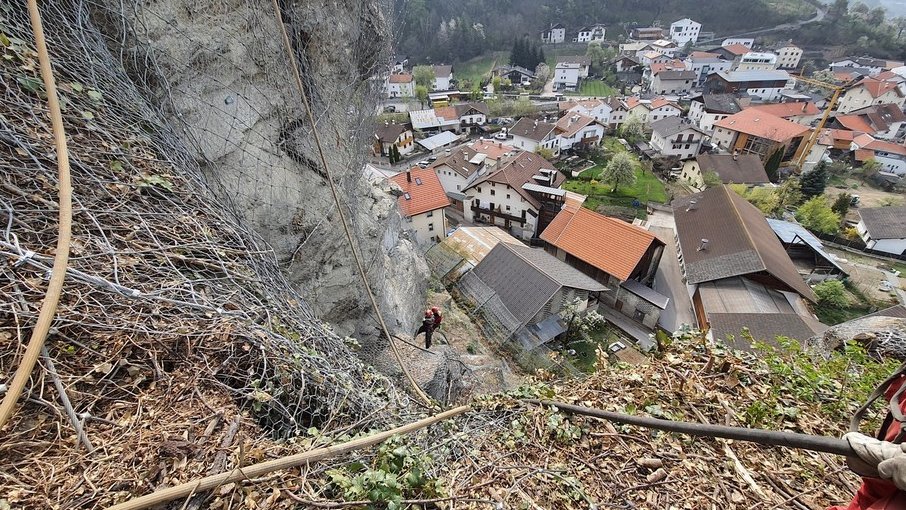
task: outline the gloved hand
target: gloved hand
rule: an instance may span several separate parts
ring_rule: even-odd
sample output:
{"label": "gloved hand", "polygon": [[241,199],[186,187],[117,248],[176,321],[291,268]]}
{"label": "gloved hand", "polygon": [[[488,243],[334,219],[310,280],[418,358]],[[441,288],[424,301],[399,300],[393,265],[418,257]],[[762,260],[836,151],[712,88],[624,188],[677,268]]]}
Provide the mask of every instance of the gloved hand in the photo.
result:
{"label": "gloved hand", "polygon": [[849,432],[843,436],[853,449],[858,457],[847,457],[847,463],[852,470],[862,476],[884,479],[893,482],[900,490],[906,490],[906,444],[897,444],[876,439],[857,432]]}

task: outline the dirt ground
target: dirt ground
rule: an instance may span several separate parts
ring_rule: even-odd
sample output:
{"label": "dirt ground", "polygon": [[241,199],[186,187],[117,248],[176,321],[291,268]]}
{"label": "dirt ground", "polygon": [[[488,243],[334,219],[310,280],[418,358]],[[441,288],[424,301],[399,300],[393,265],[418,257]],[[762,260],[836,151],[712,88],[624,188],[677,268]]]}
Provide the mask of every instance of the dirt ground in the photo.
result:
{"label": "dirt ground", "polygon": [[839,261],[844,268],[850,275],[850,280],[868,297],[875,300],[892,304],[899,302],[896,291],[885,292],[879,289],[881,282],[885,280],[890,281],[893,286],[906,291],[906,281],[903,277],[897,278],[890,273],[878,268],[890,263],[883,260],[877,259],[843,250],[832,248],[825,246],[826,250],[846,262]]}
{"label": "dirt ground", "polygon": [[848,178],[844,180],[845,185],[828,185],[825,192],[831,202],[835,200],[838,195],[844,192],[854,195],[859,195],[860,199],[859,206],[850,209],[846,219],[855,221],[859,220],[858,212],[858,207],[877,207],[888,205],[904,205],[906,202],[902,194],[898,193],[887,192],[863,183],[856,179]]}

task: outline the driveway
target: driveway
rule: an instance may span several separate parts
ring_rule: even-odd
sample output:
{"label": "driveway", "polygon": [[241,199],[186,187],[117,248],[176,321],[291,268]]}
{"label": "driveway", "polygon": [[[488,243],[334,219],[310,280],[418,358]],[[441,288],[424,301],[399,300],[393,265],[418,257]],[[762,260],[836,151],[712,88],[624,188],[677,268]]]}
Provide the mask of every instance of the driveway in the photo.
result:
{"label": "driveway", "polygon": [[651,227],[651,232],[658,236],[666,245],[658,268],[655,276],[654,290],[670,298],[667,308],[660,314],[659,326],[670,332],[674,332],[683,324],[696,325],[691,298],[688,293],[687,287],[682,278],[682,274],[677,257],[677,253],[674,238],[675,227],[659,226],[672,221],[672,214],[657,212],[657,219]]}

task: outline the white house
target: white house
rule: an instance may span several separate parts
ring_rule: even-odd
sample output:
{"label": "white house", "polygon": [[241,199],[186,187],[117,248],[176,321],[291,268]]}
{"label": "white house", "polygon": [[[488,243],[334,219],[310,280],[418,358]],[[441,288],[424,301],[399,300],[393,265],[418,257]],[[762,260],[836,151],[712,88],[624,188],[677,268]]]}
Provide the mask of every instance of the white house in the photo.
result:
{"label": "white house", "polygon": [[585,56],[565,56],[559,58],[554,70],[553,86],[555,90],[568,90],[573,91],[578,89],[581,79],[587,78],[589,73],[590,61],[589,57]]}
{"label": "white house", "polygon": [[896,66],[890,66],[888,61],[869,57],[859,57],[855,58],[847,58],[830,63],[829,68],[833,71],[850,70],[854,70],[863,75],[876,76],[885,70]]}
{"label": "white house", "polygon": [[857,230],[868,249],[879,251],[899,256],[906,253],[906,207],[880,207],[876,208],[859,208],[860,221],[857,225]]}
{"label": "white house", "polygon": [[847,113],[873,105],[892,104],[902,107],[906,98],[903,92],[896,82],[879,80],[871,77],[866,77],[849,87],[839,100],[837,109],[838,113]]}
{"label": "white house", "polygon": [[730,38],[722,40],[721,46],[724,47],[736,45],[740,45],[744,46],[748,48],[752,48],[754,44],[754,38]]}
{"label": "white house", "polygon": [[421,244],[432,244],[440,241],[446,237],[447,227],[444,209],[449,206],[450,202],[438,177],[432,169],[415,167],[410,170],[399,173],[389,179],[399,187],[402,195],[398,197],[398,205],[402,216],[407,220],[409,229],[415,232],[417,242]]}
{"label": "white house", "polygon": [[777,62],[778,58],[776,54],[765,52],[749,52],[739,57],[739,60],[736,65],[735,70],[740,72],[747,71],[771,71],[777,68]]}
{"label": "white house", "polygon": [[537,227],[543,201],[551,194],[563,194],[559,189],[566,178],[552,164],[537,154],[529,152],[521,152],[517,155],[498,162],[497,168],[477,180],[465,190],[467,205],[464,212],[465,221],[473,223],[487,223],[499,226],[516,237],[527,240],[537,236]]}
{"label": "white house", "polygon": [[684,61],[686,69],[695,73],[696,77],[695,81],[696,85],[701,85],[705,80],[709,74],[716,72],[730,71],[733,62],[722,58],[720,54],[705,52],[696,52],[691,53]]}
{"label": "white house", "polygon": [[605,126],[593,118],[577,113],[569,112],[560,118],[556,125],[557,127],[558,144],[561,151],[580,147],[585,148],[599,145],[603,139],[606,130]]}
{"label": "white house", "polygon": [[682,95],[686,94],[695,86],[696,76],[693,71],[685,71],[665,70],[655,73],[651,83],[650,92],[657,94],[661,94]]}
{"label": "white house", "polygon": [[537,121],[524,116],[509,130],[509,134],[513,136],[512,146],[522,150],[534,152],[539,147],[551,150],[557,155],[559,151],[558,138],[556,132],[556,125]]}
{"label": "white house", "polygon": [[414,148],[414,137],[411,128],[407,125],[386,123],[375,128],[374,152],[382,156],[390,156],[391,146],[396,146],[401,155],[406,155],[412,152]]}
{"label": "white house", "polygon": [[541,34],[541,38],[543,43],[556,44],[563,43],[565,40],[565,29],[562,24],[556,23],[558,24],[551,24],[550,27]]}
{"label": "white house", "polygon": [[611,116],[613,109],[610,102],[599,99],[587,99],[589,100],[569,101],[565,101],[558,103],[558,108],[562,116],[571,113],[577,113],[592,118],[602,124],[606,125],[610,123]]}
{"label": "white house", "polygon": [[851,150],[855,152],[857,161],[864,161],[871,158],[881,164],[880,172],[901,177],[906,176],[906,146],[882,140],[878,140],[867,134],[862,134],[855,137],[851,145]]}
{"label": "white house", "polygon": [[590,26],[584,27],[579,30],[576,42],[602,42],[605,38],[606,29],[604,25],[597,24]]}
{"label": "white house", "polygon": [[453,77],[453,68],[449,65],[435,65],[433,67],[435,76],[433,86],[433,90],[438,91],[443,91],[452,90],[451,81]]}
{"label": "white house", "polygon": [[675,42],[671,40],[664,39],[660,39],[652,42],[651,45],[655,51],[672,58],[674,57],[679,48]]}
{"label": "white house", "polygon": [[413,76],[407,73],[397,73],[389,75],[389,76],[385,84],[385,89],[389,98],[404,97],[414,97],[415,93],[415,84]]}
{"label": "white house", "polygon": [[782,47],[777,50],[777,68],[782,69],[793,69],[798,68],[803,53],[802,49],[796,46],[790,41],[788,44]]}
{"label": "white house", "polygon": [[651,100],[643,100],[636,97],[631,97],[626,99],[627,111],[626,118],[633,117],[638,117],[646,127],[651,123],[667,117],[680,116],[683,110],[677,105],[662,97],[658,97]]}
{"label": "white house", "polygon": [[699,153],[703,139],[706,133],[686,120],[679,117],[668,117],[651,123],[652,133],[650,140],[650,146],[661,155],[667,157],[678,157],[682,159],[693,158]]}
{"label": "white house", "polygon": [[743,107],[738,98],[731,94],[706,94],[692,98],[689,109],[688,116],[689,120],[705,132],[709,133],[713,132],[715,123],[730,116],[742,111]]}
{"label": "white house", "polygon": [[642,52],[649,51],[654,49],[650,42],[638,41],[632,41],[630,42],[622,43],[618,45],[620,55],[625,56],[635,57]]}
{"label": "white house", "polygon": [[700,33],[702,25],[688,18],[684,18],[671,23],[669,38],[681,46],[689,42],[696,43]]}

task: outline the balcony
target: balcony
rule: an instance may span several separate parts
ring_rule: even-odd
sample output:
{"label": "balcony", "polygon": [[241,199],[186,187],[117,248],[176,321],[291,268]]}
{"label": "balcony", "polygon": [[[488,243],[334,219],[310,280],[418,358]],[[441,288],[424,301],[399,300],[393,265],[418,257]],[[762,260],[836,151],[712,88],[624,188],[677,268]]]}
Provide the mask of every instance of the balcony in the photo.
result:
{"label": "balcony", "polygon": [[521,216],[516,216],[503,212],[498,208],[492,209],[472,204],[471,209],[477,221],[481,214],[486,215],[490,217],[490,222],[493,223],[495,218],[500,218],[524,225],[527,221],[525,217]]}

